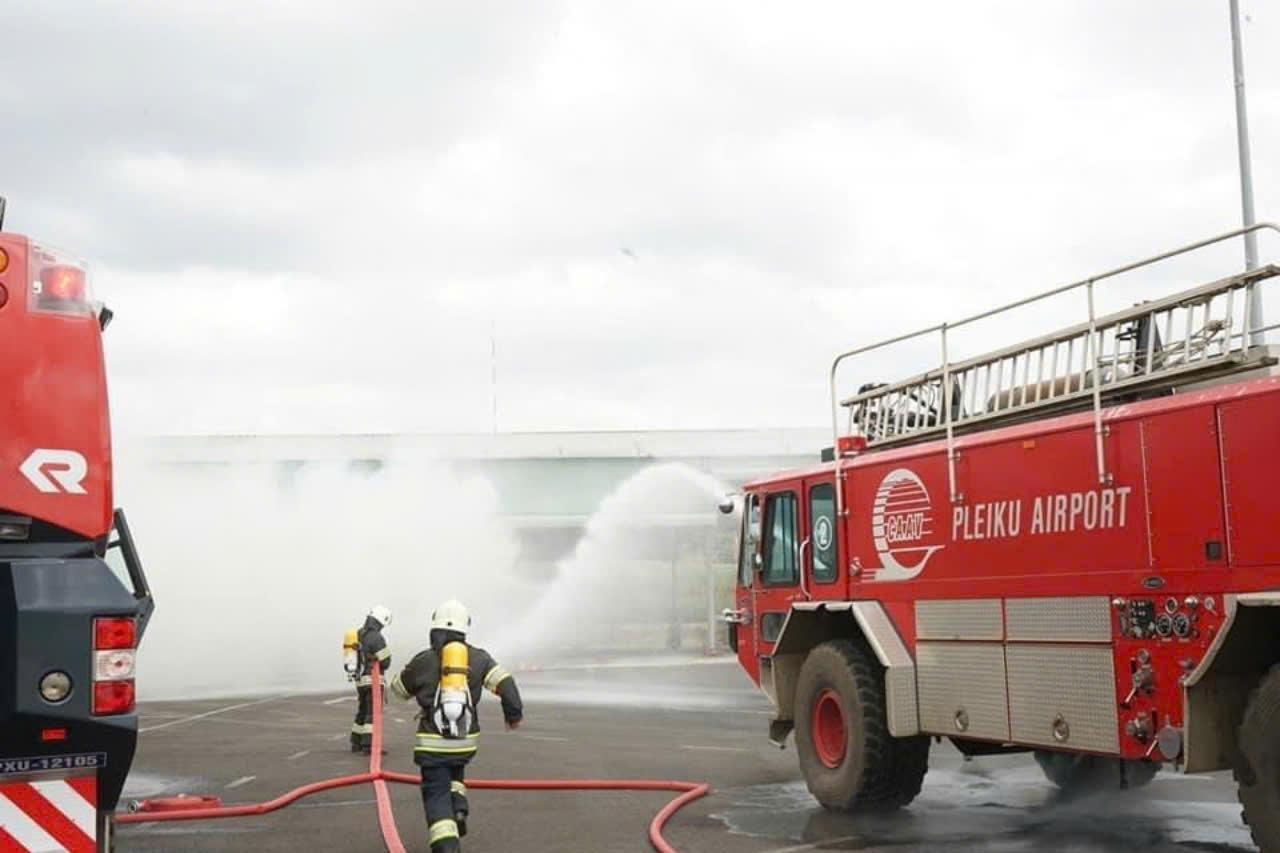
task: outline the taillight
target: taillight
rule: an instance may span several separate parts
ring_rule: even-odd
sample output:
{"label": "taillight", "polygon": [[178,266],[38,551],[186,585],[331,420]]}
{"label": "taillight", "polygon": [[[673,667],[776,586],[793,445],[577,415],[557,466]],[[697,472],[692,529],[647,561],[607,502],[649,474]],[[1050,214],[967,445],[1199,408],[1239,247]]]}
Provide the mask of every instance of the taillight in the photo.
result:
{"label": "taillight", "polygon": [[94,684],[92,707],[92,713],[99,716],[124,714],[132,711],[135,703],[135,689],[133,680],[117,681],[98,682]]}
{"label": "taillight", "polygon": [[133,710],[135,701],[136,642],[137,638],[136,621],[133,617],[100,617],[94,619],[94,655],[92,709],[93,715],[114,715],[128,713]]}
{"label": "taillight", "polygon": [[92,301],[85,265],[57,250],[31,242],[28,261],[31,301],[31,309],[38,311],[78,314],[93,314],[95,310]]}
{"label": "taillight", "polygon": [[133,649],[136,645],[136,620],[131,617],[112,617],[94,619],[95,650],[100,651],[122,649]]}
{"label": "taillight", "polygon": [[136,660],[134,650],[95,651],[95,659],[94,676],[95,680],[121,680],[133,677]]}

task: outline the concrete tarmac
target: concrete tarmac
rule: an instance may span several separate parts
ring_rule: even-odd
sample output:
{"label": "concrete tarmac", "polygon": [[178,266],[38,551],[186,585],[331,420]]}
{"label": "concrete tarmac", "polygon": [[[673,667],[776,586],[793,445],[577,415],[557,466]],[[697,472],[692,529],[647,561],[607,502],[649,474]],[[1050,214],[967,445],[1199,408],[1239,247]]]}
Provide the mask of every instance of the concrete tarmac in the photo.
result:
{"label": "concrete tarmac", "polygon": [[[710,782],[712,794],[682,810],[669,825],[666,838],[685,853],[799,853],[812,850],[917,851],[1245,851],[1254,849],[1240,820],[1233,787],[1226,776],[1186,777],[1164,772],[1142,791],[1108,791],[1067,799],[1057,793],[1026,754],[965,762],[949,743],[935,744],[923,793],[911,807],[891,816],[857,817],[828,813],[815,804],[801,781],[792,744],[782,752],[765,740],[769,705],[731,660],[681,659],[516,674],[526,701],[526,722],[517,732],[504,732],[496,700],[489,695],[481,702],[482,748],[469,773],[472,778],[659,778]],[[212,793],[228,804],[264,801],[307,782],[364,771],[368,758],[350,753],[347,738],[355,703],[345,691],[322,695],[153,703],[142,706],[140,749],[123,799]],[[666,793],[474,791],[467,851],[646,851],[646,828],[653,814],[672,796]],[[372,787],[365,785],[314,795],[267,817],[123,826],[118,833],[118,851],[381,851]],[[411,773],[415,707],[391,701],[387,707],[387,769]],[[411,853],[428,852],[421,798],[415,786],[392,785],[393,806],[401,836]]]}

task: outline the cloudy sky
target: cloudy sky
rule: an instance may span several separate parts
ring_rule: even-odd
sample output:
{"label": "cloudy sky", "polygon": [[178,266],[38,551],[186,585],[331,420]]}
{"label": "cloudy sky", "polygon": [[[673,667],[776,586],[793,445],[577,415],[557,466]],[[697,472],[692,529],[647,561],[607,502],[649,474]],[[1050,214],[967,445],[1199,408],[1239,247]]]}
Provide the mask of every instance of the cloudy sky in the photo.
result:
{"label": "cloudy sky", "polygon": [[[494,366],[499,430],[810,425],[826,418],[825,371],[835,350],[942,319],[1235,226],[1240,218],[1226,0],[1040,0],[1028,2],[501,2],[6,3],[1,7],[0,190],[11,201],[7,227],[71,249],[91,263],[96,291],[118,312],[106,342],[117,430],[132,433],[490,430]],[[1242,0],[1258,216],[1280,218],[1280,53],[1280,5]],[[1235,270],[1241,253],[1237,246],[1160,283],[1182,287]],[[1022,327],[987,330],[988,343],[1007,343]],[[1263,257],[1280,255],[1280,239],[1263,239]]]}

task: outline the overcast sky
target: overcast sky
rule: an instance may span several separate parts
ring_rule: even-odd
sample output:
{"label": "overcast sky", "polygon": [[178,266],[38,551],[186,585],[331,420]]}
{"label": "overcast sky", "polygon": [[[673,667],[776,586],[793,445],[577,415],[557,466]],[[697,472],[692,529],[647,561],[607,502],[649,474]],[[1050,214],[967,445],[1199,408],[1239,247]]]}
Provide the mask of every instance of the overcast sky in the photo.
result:
{"label": "overcast sky", "polygon": [[[1240,221],[1227,0],[1037,0],[1033,2],[508,2],[55,3],[8,0],[0,8],[0,192],[10,200],[7,227],[71,249],[91,263],[96,291],[118,314],[106,337],[117,432],[152,433],[488,430],[491,426],[491,330],[495,330],[499,430],[821,425],[826,417],[825,372],[834,351],[974,309],[1232,227]],[[1242,0],[1258,216],[1280,218],[1280,51],[1280,3]],[[1192,272],[1225,275],[1241,263],[1235,246]],[[1024,330],[994,328],[988,341],[1003,345]],[[1263,258],[1280,256],[1280,238],[1263,238]]]}

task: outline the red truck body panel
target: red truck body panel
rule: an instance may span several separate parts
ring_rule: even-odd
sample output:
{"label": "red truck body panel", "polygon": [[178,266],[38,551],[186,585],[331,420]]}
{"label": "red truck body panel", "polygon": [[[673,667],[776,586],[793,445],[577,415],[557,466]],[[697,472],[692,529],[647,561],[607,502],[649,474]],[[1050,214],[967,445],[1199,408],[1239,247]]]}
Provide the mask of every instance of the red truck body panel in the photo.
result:
{"label": "red truck body panel", "polygon": [[0,234],[0,250],[9,258],[0,278],[7,297],[0,311],[0,387],[5,389],[0,405],[0,510],[26,515],[89,538],[103,536],[111,529],[113,508],[110,435],[102,338],[96,313],[75,313],[35,310],[29,262],[30,241],[18,235]]}

